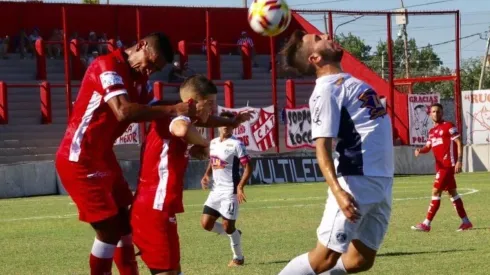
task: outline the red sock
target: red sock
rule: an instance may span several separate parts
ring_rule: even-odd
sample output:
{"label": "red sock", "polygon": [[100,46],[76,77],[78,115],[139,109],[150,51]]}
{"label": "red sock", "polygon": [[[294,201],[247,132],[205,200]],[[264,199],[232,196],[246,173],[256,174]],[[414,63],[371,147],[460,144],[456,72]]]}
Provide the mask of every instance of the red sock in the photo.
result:
{"label": "red sock", "polygon": [[92,251],[90,257],[90,265],[91,275],[111,275],[112,266],[114,251],[116,246],[110,244],[104,243],[96,239],[93,244]]}
{"label": "red sock", "polygon": [[112,258],[106,259],[108,258],[99,258],[91,254],[90,257],[90,265],[91,275],[111,275],[112,265],[113,260]]}
{"label": "red sock", "polygon": [[455,208],[460,218],[463,219],[467,217],[466,210],[465,212],[464,206],[462,200],[459,195],[455,196],[456,197],[451,198],[453,205]]}
{"label": "red sock", "polygon": [[126,236],[123,236],[119,242],[114,255],[114,261],[119,271],[120,275],[137,275],[139,274],[137,262],[135,256],[135,252],[134,247],[132,242],[132,238],[131,234]]}
{"label": "red sock", "polygon": [[428,211],[426,219],[430,221],[432,221],[436,214],[440,206],[440,197],[437,197],[433,196]]}

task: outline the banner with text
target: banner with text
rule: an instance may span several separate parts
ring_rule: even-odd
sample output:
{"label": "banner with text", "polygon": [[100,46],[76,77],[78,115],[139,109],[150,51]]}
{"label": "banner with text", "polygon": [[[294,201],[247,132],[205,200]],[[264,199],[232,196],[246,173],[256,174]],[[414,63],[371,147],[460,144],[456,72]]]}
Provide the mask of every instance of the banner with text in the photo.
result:
{"label": "banner with text", "polygon": [[322,174],[315,157],[313,156],[310,157],[307,156],[303,157],[278,157],[252,158],[253,172],[248,184],[260,184],[283,183],[288,182],[292,183],[305,182],[315,182],[324,181]]}
{"label": "banner with text", "polygon": [[409,125],[410,145],[425,145],[427,141],[428,135],[429,130],[433,127],[433,122],[429,115],[430,111],[430,105],[434,103],[440,103],[440,94],[409,94],[408,97],[409,121]]}
{"label": "banner with text", "polygon": [[285,125],[286,123],[285,131],[286,147],[292,149],[302,148],[306,147],[310,148],[314,148],[314,141],[312,140],[311,129],[311,115],[310,110],[308,106],[301,106],[303,107],[291,108],[285,108]]}
{"label": "banner with text", "polygon": [[131,144],[140,144],[139,123],[133,123],[129,125],[129,126],[126,130],[116,141],[114,145]]}
{"label": "banner with text", "polygon": [[490,90],[477,90],[473,91],[462,91],[463,131],[463,140],[465,144],[486,144],[490,143]]}
{"label": "banner with text", "polygon": [[239,108],[229,108],[218,106],[218,114],[224,111],[228,111],[235,114],[253,109],[255,112],[251,120],[243,123],[238,127],[234,129],[234,136],[241,140],[249,151],[265,151],[272,147],[276,146],[274,139],[274,127],[275,125],[274,106],[272,105],[264,108],[245,107]]}

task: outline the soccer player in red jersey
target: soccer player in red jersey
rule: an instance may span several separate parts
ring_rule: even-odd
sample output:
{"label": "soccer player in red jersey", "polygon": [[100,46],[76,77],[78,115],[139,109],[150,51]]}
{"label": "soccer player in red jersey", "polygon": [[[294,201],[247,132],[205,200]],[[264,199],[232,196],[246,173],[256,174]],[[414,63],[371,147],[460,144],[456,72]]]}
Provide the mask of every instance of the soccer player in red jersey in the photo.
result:
{"label": "soccer player in red jersey", "polygon": [[440,206],[441,193],[446,190],[451,197],[451,200],[459,216],[463,221],[457,231],[464,231],[474,227],[468,218],[461,198],[457,191],[455,177],[455,173],[460,173],[462,169],[462,156],[463,152],[461,139],[457,129],[452,123],[442,119],[443,115],[443,108],[441,104],[436,103],[431,105],[430,111],[430,115],[435,124],[433,128],[429,131],[429,135],[427,143],[424,147],[415,150],[415,156],[427,153],[432,149],[435,159],[437,172],[432,192],[432,200],[429,207],[426,219],[421,223],[411,227],[415,231],[429,232],[431,229],[431,223],[437,212]]}
{"label": "soccer player in red jersey", "polygon": [[[180,88],[181,99],[185,102],[189,100],[195,101],[197,105],[203,106],[195,117],[181,116],[156,120],[152,123],[142,152],[140,176],[137,189],[131,211],[131,223],[133,230],[135,245],[139,248],[142,259],[153,274],[178,274],[180,270],[180,247],[177,227],[176,214],[184,212],[183,201],[184,178],[188,162],[189,155],[203,159],[209,155],[209,142],[201,136],[193,124],[198,121],[202,123],[208,119],[215,101],[217,92],[216,86],[204,76],[198,75],[186,79]],[[188,152],[187,148],[189,144],[195,144]]]}
{"label": "soccer player in red jersey", "polygon": [[148,76],[154,72],[163,68],[165,64],[173,61],[174,54],[169,39],[162,33],[152,33],[141,40],[135,45],[125,50],[120,49],[96,59],[88,68],[84,76],[65,135],[57,152],[55,161],[57,170],[63,185],[77,206],[80,220],[91,224],[96,232],[96,237],[90,255],[90,269],[92,275],[106,275],[111,274],[113,258],[121,275],[139,274],[135,258],[130,226],[128,208],[132,201],[132,194],[125,180],[112,148],[115,141],[131,123],[176,115],[187,115],[195,112],[195,106],[184,103],[168,106],[157,106],[151,107],[146,105],[150,98],[146,90]]}

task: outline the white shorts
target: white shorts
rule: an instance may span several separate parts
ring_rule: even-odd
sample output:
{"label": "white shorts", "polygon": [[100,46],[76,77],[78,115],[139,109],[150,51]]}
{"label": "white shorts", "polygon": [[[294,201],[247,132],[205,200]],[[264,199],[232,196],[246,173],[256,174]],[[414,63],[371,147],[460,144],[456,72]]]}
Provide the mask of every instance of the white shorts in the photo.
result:
{"label": "white shorts", "polygon": [[209,207],[219,212],[223,218],[230,220],[236,220],[238,216],[239,208],[239,203],[236,194],[225,193],[215,192],[211,191],[204,205]]}
{"label": "white shorts", "polygon": [[318,241],[330,249],[340,253],[345,253],[351,241],[355,239],[360,240],[363,244],[372,249],[378,251],[388,228],[391,213],[392,197],[392,190],[393,178],[383,177],[353,176],[347,176],[338,178],[340,186],[354,197],[359,206],[361,217],[356,223],[349,222],[339,207],[335,198],[329,189],[327,201],[322,220],[317,230]]}

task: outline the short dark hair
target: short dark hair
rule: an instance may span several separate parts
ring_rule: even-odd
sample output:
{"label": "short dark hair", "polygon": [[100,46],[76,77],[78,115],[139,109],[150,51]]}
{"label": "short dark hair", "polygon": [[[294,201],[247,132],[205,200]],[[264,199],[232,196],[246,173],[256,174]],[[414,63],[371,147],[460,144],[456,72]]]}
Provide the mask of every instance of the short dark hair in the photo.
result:
{"label": "short dark hair", "polygon": [[291,36],[287,43],[281,51],[284,58],[284,64],[288,67],[294,68],[303,74],[309,72],[310,68],[310,64],[306,61],[310,53],[303,46],[303,38],[306,34],[306,32],[302,30],[296,30]]}
{"label": "short dark hair", "polygon": [[168,63],[172,63],[174,59],[174,51],[170,40],[168,36],[160,32],[155,32],[146,36],[144,39],[145,40],[152,45],[153,48],[164,57],[166,62]]}
{"label": "short dark hair", "polygon": [[220,113],[220,117],[223,117],[231,119],[235,117],[235,116],[232,112],[226,111],[224,111]]}
{"label": "short dark hair", "polygon": [[184,81],[180,87],[181,95],[182,97],[182,93],[188,91],[186,90],[190,90],[195,93],[199,96],[201,97],[205,97],[208,95],[217,94],[218,92],[216,85],[210,80],[205,76],[200,74],[199,74],[188,77]]}
{"label": "short dark hair", "polygon": [[443,108],[442,104],[438,103],[434,103],[430,105],[431,109],[433,107],[437,107],[441,109],[442,111],[443,109]]}

